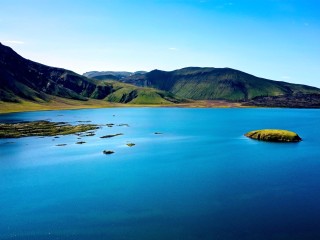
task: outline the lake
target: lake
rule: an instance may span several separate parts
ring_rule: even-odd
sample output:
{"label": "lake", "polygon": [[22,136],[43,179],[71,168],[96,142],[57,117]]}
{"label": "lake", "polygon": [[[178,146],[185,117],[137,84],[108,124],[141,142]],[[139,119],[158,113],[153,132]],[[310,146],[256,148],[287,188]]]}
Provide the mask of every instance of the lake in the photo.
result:
{"label": "lake", "polygon": [[[77,135],[55,137],[31,137],[15,139],[0,139],[0,239],[32,240],[37,239],[106,239],[110,240],[135,239],[227,240],[320,239],[320,110],[284,109],[198,109],[176,108],[113,108],[105,109],[49,111],[4,114],[0,115],[0,122],[13,122],[38,120],[63,121],[77,124],[82,121],[91,121],[96,124],[116,124],[111,127],[105,126],[97,130],[95,136],[82,137],[80,141]],[[269,143],[252,140],[243,136],[245,132],[264,128],[277,128],[295,131],[304,139],[298,143]],[[102,139],[102,135],[124,133],[120,136]],[[109,155],[102,154],[103,150],[111,150],[116,153]],[[136,143],[134,147],[128,147],[126,143]],[[75,144],[84,140],[86,144]]]}

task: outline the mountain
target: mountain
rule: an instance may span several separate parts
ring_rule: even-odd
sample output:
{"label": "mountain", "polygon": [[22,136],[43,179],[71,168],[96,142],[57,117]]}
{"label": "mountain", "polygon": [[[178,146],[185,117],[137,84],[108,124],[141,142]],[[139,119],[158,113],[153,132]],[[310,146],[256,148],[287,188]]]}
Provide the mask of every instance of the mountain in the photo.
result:
{"label": "mountain", "polygon": [[90,78],[65,69],[48,66],[25,59],[8,47],[0,44],[0,100],[4,108],[4,102],[20,103],[26,101],[37,103],[50,103],[60,97],[59,102],[67,102],[62,99],[70,99],[77,102],[94,101],[95,106],[99,106],[99,101],[119,103],[142,104],[168,104],[185,102],[184,99],[205,100],[200,103],[206,105],[206,100],[224,100],[243,103],[252,106],[287,107],[320,107],[320,89],[304,85],[269,80],[261,78],[230,68],[210,68],[190,67],[168,72],[159,70],[154,70],[150,72],[114,72],[110,71],[104,72],[89,72],[85,74]]}
{"label": "mountain", "polygon": [[320,89],[304,85],[290,83],[270,80],[253,76],[244,72],[229,68],[211,68],[190,67],[168,72],[166,71],[156,70],[143,74],[128,76],[121,79],[119,81],[132,84],[139,86],[151,87],[170,92],[180,97],[197,100],[210,100],[219,99],[233,101],[247,101],[259,96],[271,96],[290,95],[298,93],[310,94],[315,93],[320,93]]}
{"label": "mountain", "polygon": [[[44,65],[25,59],[19,55],[10,48],[5,46],[0,43],[0,80],[1,84],[0,89],[0,100],[18,102],[19,98],[36,101],[39,100],[47,100],[49,95],[50,95],[79,100],[85,100],[90,97],[99,98],[99,93],[103,92],[105,96],[111,89],[103,86],[99,86],[93,81],[87,78],[65,69],[51,67]],[[102,99],[104,96],[100,96]]]}
{"label": "mountain", "polygon": [[158,104],[165,103],[180,102],[181,100],[170,93],[150,88],[143,88],[123,83],[108,81],[100,81],[88,78],[65,69],[52,67],[31,61],[24,58],[19,55],[10,48],[0,43],[0,101],[9,102],[18,102],[25,100],[39,102],[48,102],[53,96],[77,100],[85,101],[89,99],[97,99],[122,103],[135,103],[146,104],[151,103]]}

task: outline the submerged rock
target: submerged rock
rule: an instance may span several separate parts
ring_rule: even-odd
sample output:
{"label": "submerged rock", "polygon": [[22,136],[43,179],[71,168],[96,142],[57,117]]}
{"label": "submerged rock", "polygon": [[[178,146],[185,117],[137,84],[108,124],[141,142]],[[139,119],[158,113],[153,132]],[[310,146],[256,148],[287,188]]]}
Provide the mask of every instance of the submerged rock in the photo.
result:
{"label": "submerged rock", "polygon": [[104,150],[103,153],[106,154],[113,154],[114,152],[115,151],[108,150]]}
{"label": "submerged rock", "polygon": [[58,144],[55,146],[66,146],[68,144]]}
{"label": "submerged rock", "polygon": [[83,144],[87,142],[84,141],[78,141],[80,142],[76,142],[76,144]]}
{"label": "submerged rock", "polygon": [[104,135],[106,136],[99,137],[102,138],[109,138],[117,136],[124,135],[122,133],[118,133],[119,134]]}
{"label": "submerged rock", "polygon": [[131,143],[127,143],[126,145],[130,147],[132,147],[136,145],[137,144]]}
{"label": "submerged rock", "polygon": [[246,133],[245,136],[257,140],[273,142],[298,142],[302,140],[298,134],[294,132],[286,130],[274,129],[265,129],[261,130],[257,130]]}
{"label": "submerged rock", "polygon": [[116,126],[122,126],[129,127],[129,124],[120,124],[118,125]]}

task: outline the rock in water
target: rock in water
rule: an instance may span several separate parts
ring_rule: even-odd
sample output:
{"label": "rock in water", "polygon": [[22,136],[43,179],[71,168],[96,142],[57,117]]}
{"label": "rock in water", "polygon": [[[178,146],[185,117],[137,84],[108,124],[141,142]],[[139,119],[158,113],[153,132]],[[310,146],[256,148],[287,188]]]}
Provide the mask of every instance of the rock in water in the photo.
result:
{"label": "rock in water", "polygon": [[121,133],[116,133],[118,134],[112,134],[99,137],[101,138],[109,138],[117,136],[124,135]]}
{"label": "rock in water", "polygon": [[265,129],[261,130],[257,130],[246,133],[245,136],[246,136],[253,139],[258,140],[273,142],[298,142],[302,140],[298,134],[294,132],[285,130],[275,129]]}
{"label": "rock in water", "polygon": [[105,154],[113,154],[114,152],[115,151],[105,150],[102,152]]}

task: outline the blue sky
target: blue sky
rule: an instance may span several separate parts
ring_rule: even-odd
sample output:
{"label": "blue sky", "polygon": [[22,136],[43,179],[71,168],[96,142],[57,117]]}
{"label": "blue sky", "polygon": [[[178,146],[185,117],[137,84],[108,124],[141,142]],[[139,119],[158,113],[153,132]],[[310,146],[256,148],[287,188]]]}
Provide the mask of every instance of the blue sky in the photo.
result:
{"label": "blue sky", "polygon": [[116,0],[0,0],[0,42],[9,46],[26,58],[49,65],[69,69],[81,74],[93,70],[123,70],[130,71],[159,69],[172,70],[189,66],[214,67],[229,67],[241,70],[257,76],[276,80],[307,84],[320,87],[320,17],[318,13],[320,6],[320,1],[312,0],[195,0],[181,1],[151,0],[147,1],[139,0],[132,1]]}

